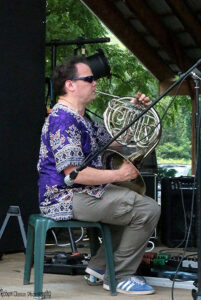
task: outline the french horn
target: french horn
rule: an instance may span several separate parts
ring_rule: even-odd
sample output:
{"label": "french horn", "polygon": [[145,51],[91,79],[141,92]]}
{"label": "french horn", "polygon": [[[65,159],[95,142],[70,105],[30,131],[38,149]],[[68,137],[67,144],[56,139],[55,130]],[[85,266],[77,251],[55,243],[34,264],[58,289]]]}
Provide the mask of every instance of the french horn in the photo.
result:
{"label": "french horn", "polygon": [[[152,152],[159,142],[161,135],[161,124],[159,116],[155,109],[151,108],[144,114],[122,134],[117,138],[116,143],[111,146],[103,152],[102,159],[103,167],[107,169],[118,169],[126,159],[127,160],[132,163],[136,169],[138,174],[137,178],[132,180],[116,183],[118,185],[126,187],[142,195],[146,194],[146,185],[139,171],[139,170],[142,165],[145,158]],[[103,115],[105,127],[113,139],[121,130],[129,124],[144,110],[144,106],[138,103],[134,104],[130,103],[131,97],[123,97],[123,98],[98,91],[100,93],[116,97],[109,101],[108,105]]]}

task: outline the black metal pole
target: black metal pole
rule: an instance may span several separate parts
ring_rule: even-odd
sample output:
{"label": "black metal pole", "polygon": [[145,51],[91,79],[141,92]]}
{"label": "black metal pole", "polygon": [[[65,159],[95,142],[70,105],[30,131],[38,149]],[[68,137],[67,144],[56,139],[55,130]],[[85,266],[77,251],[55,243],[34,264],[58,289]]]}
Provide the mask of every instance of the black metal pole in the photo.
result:
{"label": "black metal pole", "polygon": [[57,45],[53,44],[51,46],[51,71],[53,71],[56,65],[56,46]]}
{"label": "black metal pole", "polygon": [[193,298],[197,300],[201,300],[201,207],[200,188],[200,184],[201,174],[200,176],[201,169],[200,162],[201,164],[200,155],[200,123],[199,102],[199,91],[200,81],[201,79],[196,76],[194,76],[195,90],[195,99],[196,103],[195,118],[196,138],[196,190],[196,201],[197,215],[196,213],[197,221],[196,220],[197,228],[197,238],[198,258],[198,270],[197,274],[198,278],[198,287],[197,285],[198,290],[192,290],[192,294]]}
{"label": "black metal pole", "polygon": [[103,38],[96,38],[86,39],[81,37],[74,40],[67,40],[63,41],[57,40],[53,40],[49,42],[46,43],[46,46],[50,46],[55,45],[55,46],[70,45],[81,45],[88,44],[103,43],[110,42],[110,38],[107,37]]}

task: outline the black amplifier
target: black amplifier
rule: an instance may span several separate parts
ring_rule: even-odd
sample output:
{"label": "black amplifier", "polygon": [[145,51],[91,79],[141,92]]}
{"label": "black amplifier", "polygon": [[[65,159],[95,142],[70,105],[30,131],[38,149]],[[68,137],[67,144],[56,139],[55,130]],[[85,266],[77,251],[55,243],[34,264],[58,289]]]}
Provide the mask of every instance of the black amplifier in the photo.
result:
{"label": "black amplifier", "polygon": [[161,234],[161,240],[163,244],[169,247],[183,247],[186,242],[187,232],[189,228],[190,221],[192,220],[192,224],[190,233],[189,238],[188,247],[196,247],[196,203],[195,199],[196,193],[194,181],[194,177],[178,177],[176,178],[163,178],[161,181],[161,216],[160,220]]}

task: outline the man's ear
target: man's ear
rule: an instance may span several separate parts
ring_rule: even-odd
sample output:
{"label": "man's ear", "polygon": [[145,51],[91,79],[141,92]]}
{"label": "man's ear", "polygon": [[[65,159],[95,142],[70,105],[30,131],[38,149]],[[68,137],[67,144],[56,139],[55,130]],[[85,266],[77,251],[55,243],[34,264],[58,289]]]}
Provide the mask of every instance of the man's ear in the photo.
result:
{"label": "man's ear", "polygon": [[75,89],[73,82],[70,80],[66,80],[65,83],[65,87],[67,91],[74,91]]}

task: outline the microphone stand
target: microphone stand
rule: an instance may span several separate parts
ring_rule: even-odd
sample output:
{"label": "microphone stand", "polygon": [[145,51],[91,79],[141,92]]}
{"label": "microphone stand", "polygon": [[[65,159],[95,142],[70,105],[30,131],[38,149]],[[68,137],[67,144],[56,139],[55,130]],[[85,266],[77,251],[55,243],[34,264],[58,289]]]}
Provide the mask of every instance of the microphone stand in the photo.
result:
{"label": "microphone stand", "polygon": [[199,104],[200,106],[199,99],[199,89],[201,78],[199,77],[194,73],[193,72],[193,76],[195,87],[195,97],[196,105],[195,118],[196,138],[196,164],[197,162],[196,172],[195,177],[196,175],[196,199],[197,219],[197,238],[198,258],[198,273],[197,271],[198,279],[198,287],[197,285],[198,290],[193,289],[192,292],[193,299],[200,300],[201,300],[201,200],[200,195],[201,173],[200,175],[201,170],[200,149],[200,123]]}
{"label": "microphone stand", "polygon": [[154,106],[165,96],[176,86],[180,83],[191,74],[191,72],[198,67],[201,63],[201,59],[200,59],[190,68],[184,73],[180,75],[180,78],[176,81],[165,91],[154,101],[146,108],[132,121],[127,125],[116,135],[107,143],[102,147],[98,150],[93,153],[83,161],[83,163],[68,175],[64,178],[65,183],[69,186],[73,185],[74,181],[76,178],[79,172],[86,168],[93,159],[95,158],[105,150],[120,136],[130,127],[138,120],[148,111]]}

